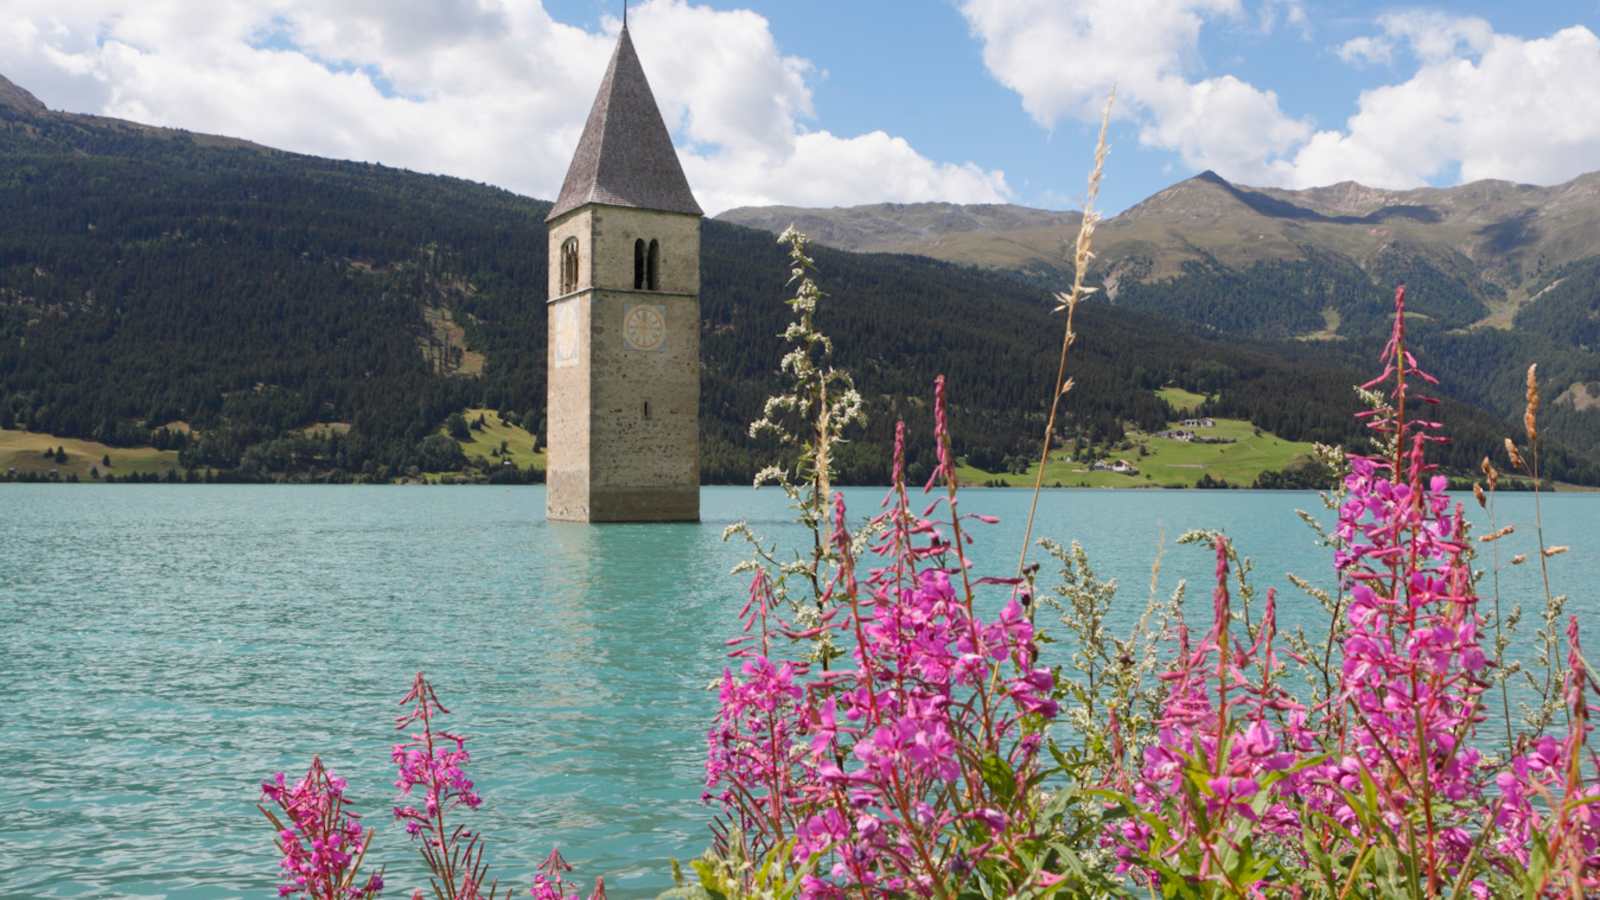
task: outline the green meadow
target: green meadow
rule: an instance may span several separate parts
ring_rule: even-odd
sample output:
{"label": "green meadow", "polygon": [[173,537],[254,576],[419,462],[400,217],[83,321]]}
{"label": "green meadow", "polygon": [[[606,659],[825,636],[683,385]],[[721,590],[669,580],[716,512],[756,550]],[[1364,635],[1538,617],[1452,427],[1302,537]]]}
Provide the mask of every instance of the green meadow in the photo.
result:
{"label": "green meadow", "polygon": [[1161,388],[1155,392],[1158,397],[1168,403],[1174,411],[1180,414],[1186,414],[1196,409],[1207,399],[1205,395],[1189,391],[1180,387],[1171,386]]}
{"label": "green meadow", "polygon": [[[47,476],[53,470],[63,481],[73,474],[83,481],[93,480],[92,470],[98,470],[101,476],[112,474],[120,477],[132,474],[163,474],[178,467],[178,453],[147,447],[113,447],[96,442],[25,431],[0,429],[0,476],[13,468],[20,474],[34,473]],[[64,463],[44,456],[46,450],[53,451],[59,447],[67,457]],[[110,458],[111,465],[107,467],[103,461]]]}
{"label": "green meadow", "polygon": [[[1108,463],[1123,459],[1138,469],[1137,475],[1091,470],[1088,463],[1072,460],[1070,449],[1053,451],[1044,475],[1045,486],[1114,488],[1193,487],[1205,474],[1234,486],[1249,487],[1262,472],[1280,470],[1311,453],[1313,444],[1286,440],[1259,430],[1244,420],[1215,419],[1215,427],[1192,429],[1198,437],[1225,440],[1229,443],[1194,443],[1130,431],[1127,449],[1111,449],[1104,458]],[[1032,486],[1037,470],[1037,462],[1025,474],[991,473],[962,464],[957,472],[963,484],[982,485],[997,482],[1006,486]]]}
{"label": "green meadow", "polygon": [[[485,408],[468,408],[461,413],[470,425],[482,417],[485,425],[481,430],[475,427],[470,429],[471,440],[457,442],[469,459],[486,461],[490,466],[498,466],[508,459],[519,469],[533,468],[543,471],[546,467],[546,454],[542,449],[536,450],[537,437],[525,429],[502,420],[498,411]],[[504,454],[496,454],[503,445],[505,449]],[[448,433],[442,427],[439,433]]]}

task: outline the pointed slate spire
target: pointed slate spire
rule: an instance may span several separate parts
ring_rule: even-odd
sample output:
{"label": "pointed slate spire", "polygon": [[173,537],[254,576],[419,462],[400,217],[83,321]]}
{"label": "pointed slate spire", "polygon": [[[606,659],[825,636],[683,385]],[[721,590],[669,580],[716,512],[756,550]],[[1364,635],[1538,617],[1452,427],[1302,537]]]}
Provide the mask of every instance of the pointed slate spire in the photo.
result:
{"label": "pointed slate spire", "polygon": [[695,201],[625,25],[601,85],[559,196],[547,221],[590,203],[700,215],[704,213]]}

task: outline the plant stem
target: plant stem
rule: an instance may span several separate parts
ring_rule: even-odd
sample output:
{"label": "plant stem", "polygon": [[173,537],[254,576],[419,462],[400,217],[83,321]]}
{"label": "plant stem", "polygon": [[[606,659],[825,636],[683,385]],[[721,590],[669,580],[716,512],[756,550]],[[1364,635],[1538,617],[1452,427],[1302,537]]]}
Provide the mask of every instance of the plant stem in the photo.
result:
{"label": "plant stem", "polygon": [[[1497,667],[1503,669],[1503,619],[1500,584],[1500,564],[1499,541],[1495,540],[1492,547],[1493,563],[1492,571],[1494,595],[1496,646],[1495,660]],[[1509,693],[1505,675],[1499,671],[1503,715],[1507,746],[1507,760],[1515,754],[1515,745],[1509,709]],[[1497,485],[1491,484],[1487,506],[1490,519],[1490,529],[1491,535],[1498,530],[1496,510],[1494,502]]]}
{"label": "plant stem", "polygon": [[[1066,374],[1070,348],[1075,341],[1074,321],[1076,306],[1089,292],[1084,283],[1086,270],[1091,257],[1092,237],[1098,217],[1094,209],[1108,148],[1106,143],[1109,120],[1115,97],[1114,90],[1108,97],[1104,107],[1095,156],[1095,163],[1090,175],[1074,260],[1074,281],[1069,294],[1057,296],[1062,300],[1067,315],[1058,364],[1058,373],[1052,387],[1052,396],[1043,439],[1041,453],[1019,558],[1017,577],[1023,578],[1045,470],[1048,463],[1060,401],[1070,387]],[[1031,621],[1034,606],[1030,604],[1028,614]]]}

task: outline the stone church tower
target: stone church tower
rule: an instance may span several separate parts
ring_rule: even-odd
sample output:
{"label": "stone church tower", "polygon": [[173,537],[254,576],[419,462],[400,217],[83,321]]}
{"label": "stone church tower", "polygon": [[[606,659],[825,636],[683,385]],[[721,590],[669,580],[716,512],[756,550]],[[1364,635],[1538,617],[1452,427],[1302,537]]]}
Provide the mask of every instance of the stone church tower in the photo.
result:
{"label": "stone church tower", "polygon": [[558,199],[549,215],[547,513],[552,520],[607,522],[699,520],[699,269],[701,210],[695,200],[624,24]]}

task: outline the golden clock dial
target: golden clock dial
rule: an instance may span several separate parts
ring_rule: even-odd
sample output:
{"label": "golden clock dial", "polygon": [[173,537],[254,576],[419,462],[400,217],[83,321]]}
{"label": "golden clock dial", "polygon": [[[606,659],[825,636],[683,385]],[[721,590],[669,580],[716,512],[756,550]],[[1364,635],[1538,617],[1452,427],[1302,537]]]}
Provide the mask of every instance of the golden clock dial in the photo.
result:
{"label": "golden clock dial", "polygon": [[658,350],[664,345],[666,326],[663,307],[647,305],[638,305],[629,309],[624,319],[624,338],[628,347],[639,350]]}

